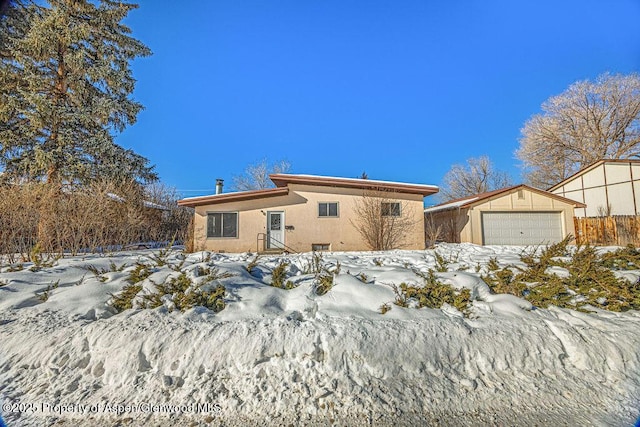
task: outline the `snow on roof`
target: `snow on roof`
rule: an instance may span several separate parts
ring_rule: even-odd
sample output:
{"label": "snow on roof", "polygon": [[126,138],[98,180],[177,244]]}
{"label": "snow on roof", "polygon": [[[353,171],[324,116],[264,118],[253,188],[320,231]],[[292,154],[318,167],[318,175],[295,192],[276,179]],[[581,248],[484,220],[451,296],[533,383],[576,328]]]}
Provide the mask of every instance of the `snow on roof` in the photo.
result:
{"label": "snow on roof", "polygon": [[395,181],[375,180],[371,179],[357,178],[351,178],[328,176],[324,176],[305,174],[273,174],[270,176],[285,177],[289,177],[294,178],[296,177],[314,179],[328,179],[332,180],[348,182],[355,181],[360,181],[363,183],[370,184],[370,183],[383,185],[387,184],[396,185],[408,186],[423,187],[428,187],[434,189],[439,190],[439,186],[425,184],[411,183]]}
{"label": "snow on roof", "polygon": [[475,202],[489,199],[496,196],[500,196],[521,189],[525,189],[572,205],[575,207],[584,207],[583,203],[560,196],[547,191],[543,190],[523,184],[519,184],[474,195],[459,199],[452,200],[448,202],[431,207],[424,210],[425,213],[430,213],[442,211],[459,207],[467,207]]}
{"label": "snow on roof", "polygon": [[378,189],[388,191],[395,191],[403,193],[418,194],[425,196],[437,193],[439,190],[438,186],[412,183],[353,178],[349,178],[300,174],[272,174],[268,177],[279,187],[284,187],[291,183],[322,186],[351,188],[368,189],[374,190]]}
{"label": "snow on roof", "polygon": [[288,188],[272,188],[266,189],[235,192],[185,198],[178,201],[178,206],[185,206],[194,207],[200,205],[220,203],[230,201],[238,201],[268,197],[271,197],[288,194]]}
{"label": "snow on roof", "polygon": [[478,199],[477,195],[476,197],[472,197],[465,199],[458,200],[443,204],[434,206],[424,209],[424,213],[431,213],[451,209],[462,206],[467,203],[472,202]]}

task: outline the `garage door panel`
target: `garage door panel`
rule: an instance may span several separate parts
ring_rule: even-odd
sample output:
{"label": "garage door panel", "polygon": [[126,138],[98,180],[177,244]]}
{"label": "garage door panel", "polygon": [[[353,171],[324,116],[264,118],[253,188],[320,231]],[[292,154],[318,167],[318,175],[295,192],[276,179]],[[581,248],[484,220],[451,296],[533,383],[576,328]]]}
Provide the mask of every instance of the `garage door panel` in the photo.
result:
{"label": "garage door panel", "polygon": [[560,212],[482,212],[482,222],[483,242],[487,245],[531,245],[556,242],[562,240],[563,236],[562,229],[562,217]]}

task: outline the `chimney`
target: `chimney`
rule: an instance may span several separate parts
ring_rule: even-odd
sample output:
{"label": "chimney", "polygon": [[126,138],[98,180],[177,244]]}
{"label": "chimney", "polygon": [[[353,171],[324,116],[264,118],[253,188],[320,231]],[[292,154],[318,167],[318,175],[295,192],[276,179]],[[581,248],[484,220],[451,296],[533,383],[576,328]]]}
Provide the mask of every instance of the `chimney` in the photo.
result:
{"label": "chimney", "polygon": [[221,194],[223,190],[223,184],[224,180],[222,179],[216,179],[216,190],[215,194]]}

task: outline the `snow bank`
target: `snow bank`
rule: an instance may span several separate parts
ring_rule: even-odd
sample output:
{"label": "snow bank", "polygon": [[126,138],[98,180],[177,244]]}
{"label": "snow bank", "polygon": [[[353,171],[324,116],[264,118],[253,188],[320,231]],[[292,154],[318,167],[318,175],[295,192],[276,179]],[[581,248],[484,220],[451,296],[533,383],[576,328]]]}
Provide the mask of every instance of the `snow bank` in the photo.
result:
{"label": "snow bank", "polygon": [[[493,295],[475,271],[496,256],[501,264],[518,262],[518,248],[442,245],[438,249],[457,271],[438,273],[440,279],[457,288],[468,288],[475,300],[471,318],[464,318],[452,306],[438,310],[394,307],[383,316],[378,307],[395,299],[392,284],[422,282],[415,272],[435,267],[434,251],[404,251],[326,254],[324,262],[341,268],[326,296],[315,295],[310,254],[262,258],[250,275],[245,267],[254,257],[250,254],[173,254],[171,261],[189,275],[199,266],[213,265],[236,276],[220,280],[227,288],[227,308],[216,314],[199,307],[183,313],[154,310],[129,310],[116,315],[106,304],[111,294],[121,290],[135,261],[154,267],[155,282],[175,273],[166,266],[153,266],[148,250],[111,257],[71,258],[37,272],[0,272],[0,340],[0,398],[14,405],[2,413],[10,425],[111,425],[130,422],[134,425],[215,424],[234,425],[425,425],[590,424],[629,425],[637,418],[640,399],[640,316],[639,312],[586,314],[564,309],[533,309],[528,302],[510,295]],[[285,259],[290,263],[290,278],[298,287],[289,291],[268,286],[270,269]],[[105,280],[87,272],[87,264],[106,269],[113,263],[123,270],[103,273]],[[58,281],[45,303],[36,296]],[[369,279],[364,283],[355,277],[362,272]]]}

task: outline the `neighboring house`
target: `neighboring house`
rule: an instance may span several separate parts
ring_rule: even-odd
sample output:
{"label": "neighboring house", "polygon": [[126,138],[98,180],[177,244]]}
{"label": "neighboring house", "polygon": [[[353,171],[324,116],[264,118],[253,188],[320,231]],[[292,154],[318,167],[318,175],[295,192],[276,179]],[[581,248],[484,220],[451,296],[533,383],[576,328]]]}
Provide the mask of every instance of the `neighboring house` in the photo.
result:
{"label": "neighboring house", "polygon": [[585,206],[577,207],[574,213],[576,217],[588,217],[618,215],[638,215],[640,211],[640,160],[622,159],[600,160],[586,167],[547,190],[558,195],[582,202]]}
{"label": "neighboring house", "polygon": [[583,204],[545,191],[524,185],[518,185],[450,201],[424,210],[427,229],[434,227],[441,227],[441,239],[449,242],[460,243],[465,242],[488,245],[524,245],[556,242],[574,233],[573,210],[578,207],[584,207]]}
{"label": "neighboring house", "polygon": [[355,212],[357,206],[365,200],[380,200],[383,215],[406,217],[415,222],[415,226],[405,239],[403,249],[424,249],[423,197],[438,192],[437,186],[400,183],[362,179],[352,179],[306,175],[272,174],[270,178],[277,188],[233,193],[221,193],[208,196],[188,198],[178,201],[179,205],[195,208],[194,227],[194,248],[199,249],[232,252],[260,251],[272,249],[283,249],[299,252],[315,250],[349,251],[370,249],[354,225],[359,219]]}

